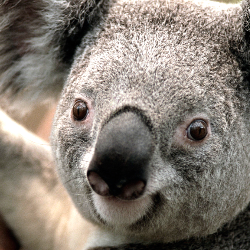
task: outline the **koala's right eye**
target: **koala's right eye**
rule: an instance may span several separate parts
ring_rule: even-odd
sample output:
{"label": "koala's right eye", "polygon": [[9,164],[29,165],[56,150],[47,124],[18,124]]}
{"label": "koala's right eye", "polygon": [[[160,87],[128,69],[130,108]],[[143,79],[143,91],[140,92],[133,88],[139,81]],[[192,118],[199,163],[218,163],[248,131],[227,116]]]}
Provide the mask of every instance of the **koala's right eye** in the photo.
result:
{"label": "koala's right eye", "polygon": [[208,127],[206,122],[200,119],[196,119],[198,120],[193,121],[189,126],[187,130],[187,137],[192,140],[197,141],[203,140],[207,135],[208,133]]}
{"label": "koala's right eye", "polygon": [[85,102],[81,100],[76,100],[73,107],[73,116],[75,120],[80,121],[85,120],[88,115],[89,111],[88,112],[88,108]]}

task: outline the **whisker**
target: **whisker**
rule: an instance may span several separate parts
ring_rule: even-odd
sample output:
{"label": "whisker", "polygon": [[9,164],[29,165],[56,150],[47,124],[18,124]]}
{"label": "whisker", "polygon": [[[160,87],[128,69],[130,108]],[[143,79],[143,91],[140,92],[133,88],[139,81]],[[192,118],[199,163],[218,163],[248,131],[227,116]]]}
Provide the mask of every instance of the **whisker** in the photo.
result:
{"label": "whisker", "polygon": [[62,183],[66,184],[72,181],[79,179],[83,179],[83,177],[81,176],[77,177],[76,177],[66,180],[68,181],[66,181]]}

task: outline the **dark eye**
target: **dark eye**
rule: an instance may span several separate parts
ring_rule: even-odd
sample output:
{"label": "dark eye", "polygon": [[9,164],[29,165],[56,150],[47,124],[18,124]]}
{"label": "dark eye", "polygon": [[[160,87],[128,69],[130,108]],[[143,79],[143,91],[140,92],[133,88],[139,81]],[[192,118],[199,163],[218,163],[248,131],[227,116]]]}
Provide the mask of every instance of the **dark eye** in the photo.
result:
{"label": "dark eye", "polygon": [[187,130],[187,137],[192,140],[197,141],[203,140],[206,136],[208,132],[208,126],[206,122],[202,120],[194,120],[189,126]]}
{"label": "dark eye", "polygon": [[73,115],[76,121],[77,119],[78,121],[86,119],[87,116],[89,111],[88,112],[88,108],[85,102],[81,100],[77,100],[74,105],[73,108]]}

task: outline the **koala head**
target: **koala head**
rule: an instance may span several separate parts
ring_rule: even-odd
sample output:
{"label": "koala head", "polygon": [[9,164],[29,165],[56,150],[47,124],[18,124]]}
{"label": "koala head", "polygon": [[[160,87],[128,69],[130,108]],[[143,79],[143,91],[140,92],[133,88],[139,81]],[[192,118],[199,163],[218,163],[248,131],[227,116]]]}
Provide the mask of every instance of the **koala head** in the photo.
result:
{"label": "koala head", "polygon": [[191,1],[118,1],[111,4],[101,24],[94,28],[88,36],[84,37],[75,56],[75,60],[59,103],[53,126],[52,143],[61,177],[74,202],[82,215],[100,226],[136,239],[170,241],[213,233],[223,224],[231,219],[248,204],[250,187],[249,140],[249,116],[247,59],[243,54],[247,54],[247,32],[243,25],[246,18],[239,6],[227,6],[216,11],[211,3],[207,2],[197,4]]}
{"label": "koala head", "polygon": [[199,0],[154,0],[95,0],[72,1],[68,0],[14,1],[7,0],[0,4],[0,96],[9,98],[19,105],[18,99],[28,103],[56,96],[63,88],[52,128],[51,144],[61,179],[77,208],[82,215],[105,230],[115,232],[128,238],[132,241],[155,241],[168,242],[212,233],[225,223],[232,220],[250,201],[249,110],[249,44],[250,2],[245,0],[242,5],[228,5]]}

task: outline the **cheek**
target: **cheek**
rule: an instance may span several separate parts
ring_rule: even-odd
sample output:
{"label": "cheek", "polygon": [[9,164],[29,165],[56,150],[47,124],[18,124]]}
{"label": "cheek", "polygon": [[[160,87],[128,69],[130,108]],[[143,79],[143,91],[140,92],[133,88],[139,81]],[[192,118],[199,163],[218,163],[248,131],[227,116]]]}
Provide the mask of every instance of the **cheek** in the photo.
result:
{"label": "cheek", "polygon": [[95,147],[94,149],[94,147],[90,147],[84,155],[80,163],[80,167],[82,170],[84,174],[84,176],[87,182],[87,171],[91,161],[94,154]]}

